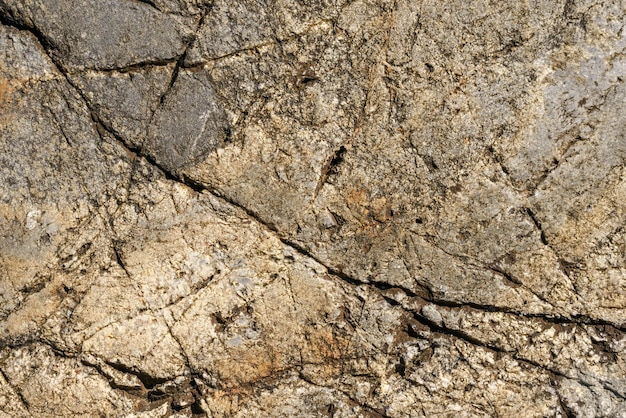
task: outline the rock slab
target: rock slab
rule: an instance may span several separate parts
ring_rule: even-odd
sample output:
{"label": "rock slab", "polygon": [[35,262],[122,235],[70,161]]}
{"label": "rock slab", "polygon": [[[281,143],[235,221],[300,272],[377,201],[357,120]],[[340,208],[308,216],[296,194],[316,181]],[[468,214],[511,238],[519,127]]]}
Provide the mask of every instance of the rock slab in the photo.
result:
{"label": "rock slab", "polygon": [[396,0],[315,1],[217,0],[0,0],[0,417],[296,417],[516,417],[626,417],[626,2],[575,0],[520,2]]}

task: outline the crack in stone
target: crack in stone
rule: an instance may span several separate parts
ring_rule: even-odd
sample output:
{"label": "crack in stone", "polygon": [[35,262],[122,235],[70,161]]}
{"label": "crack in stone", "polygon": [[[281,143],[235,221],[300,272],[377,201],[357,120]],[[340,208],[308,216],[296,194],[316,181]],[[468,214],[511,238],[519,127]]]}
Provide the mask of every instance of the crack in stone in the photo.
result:
{"label": "crack in stone", "polygon": [[[185,366],[191,374],[195,371],[191,364],[190,359],[184,348],[183,344],[173,331],[169,322],[161,310],[157,313],[151,306],[147,305],[148,309],[157,321],[162,320],[167,329],[169,334],[179,347],[181,353],[185,362]],[[124,271],[133,285],[134,283],[132,276],[121,256],[121,252],[118,248],[118,245],[114,243],[113,248],[116,262]],[[140,289],[133,286],[138,294],[144,296]],[[180,302],[184,297],[179,299]]]}
{"label": "crack in stone", "polygon": [[153,68],[167,67],[178,62],[179,57],[175,57],[168,59],[163,59],[147,60],[134,63],[120,67],[96,67],[86,68],[76,71],[69,71],[66,73],[70,76],[81,74],[90,73],[108,74],[115,73],[131,73],[140,72],[145,70],[149,70]]}
{"label": "crack in stone", "polygon": [[506,281],[511,283],[515,286],[521,287],[538,298],[540,300],[553,307],[555,309],[559,309],[553,303],[544,297],[539,293],[535,291],[516,278],[512,275],[501,269],[495,266],[484,266],[484,268],[492,272],[505,279]]}
{"label": "crack in stone", "polygon": [[[82,358],[80,360],[83,365],[93,369],[100,375],[107,380],[109,386],[113,389],[121,390],[133,396],[140,396],[145,397],[140,394],[145,388],[139,388],[135,386],[128,386],[116,383],[114,378],[110,374],[105,372],[102,366],[96,362],[89,361],[88,359]],[[124,374],[130,374],[129,372]],[[110,367],[115,368],[109,365]]]}
{"label": "crack in stone", "polygon": [[134,0],[137,2],[142,3],[148,5],[152,8],[161,13],[163,13],[163,11],[151,0]]}
{"label": "crack in stone", "polygon": [[443,326],[440,326],[429,320],[422,315],[415,312],[413,312],[415,319],[419,322],[429,327],[434,332],[449,336],[455,337],[473,345],[478,346],[491,351],[502,354],[507,355],[516,360],[544,371],[549,374],[553,374],[560,377],[578,381],[588,386],[588,384],[579,378],[570,376],[558,370],[551,368],[540,363],[520,356],[517,351],[509,351],[495,345],[487,343],[469,335],[460,330],[451,329]]}
{"label": "crack in stone", "polygon": [[547,239],[543,228],[541,223],[532,209],[524,206],[523,210],[529,217],[532,221],[537,230],[540,232],[540,237],[541,241],[554,255],[557,259],[559,266],[559,270],[562,271],[569,281],[573,289],[576,291],[577,287],[575,282],[573,281],[569,270],[572,263],[567,262]]}
{"label": "crack in stone", "polygon": [[[183,185],[199,193],[206,192],[223,201],[241,210],[259,224],[270,230],[284,244],[292,248],[302,255],[315,261],[327,269],[330,274],[354,285],[368,285],[373,286],[380,290],[386,290],[390,288],[397,288],[402,290],[409,296],[416,294],[411,290],[380,282],[363,282],[349,276],[344,273],[325,264],[303,247],[293,241],[283,237],[275,225],[262,219],[258,214],[236,201],[230,198],[220,191],[210,186],[198,182],[183,175],[179,177],[163,167],[147,155],[143,155],[139,149],[128,146],[121,136],[113,132],[110,132],[126,149],[136,156],[141,157],[164,174],[167,179]],[[524,317],[539,317],[555,323],[563,323],[601,325],[611,326],[621,331],[622,329],[614,324],[604,321],[599,321],[583,315],[576,315],[570,320],[563,317],[535,314],[525,314],[521,312],[500,309],[494,306],[471,303],[458,304],[448,301],[435,299],[431,289],[419,283],[421,297],[430,302],[444,306],[469,306],[488,311],[497,311],[509,313]],[[446,254],[459,258],[460,256],[449,254],[442,249]],[[461,260],[466,264],[467,260]]]}
{"label": "crack in stone", "polygon": [[[465,341],[473,345],[477,346],[502,354],[507,355],[516,360],[544,371],[551,375],[554,375],[565,379],[574,380],[588,387],[593,387],[594,385],[579,377],[571,376],[566,373],[554,368],[533,360],[521,356],[517,350],[507,350],[496,345],[487,343],[462,331],[463,330],[453,329],[437,324],[420,313],[403,305],[399,302],[383,295],[384,299],[394,306],[398,306],[405,311],[413,315],[413,318],[422,324],[428,327],[431,331]],[[622,394],[614,388],[610,386],[609,382],[599,381],[604,389],[621,399],[626,399],[626,395]],[[564,322],[559,321],[554,323],[574,324],[580,326],[578,322]],[[535,316],[535,318],[539,318],[549,323],[553,322],[542,316]]]}
{"label": "crack in stone", "polygon": [[[540,300],[558,310],[558,308],[550,301],[542,296],[541,295],[507,272],[493,264],[488,265],[479,260],[467,255],[453,253],[438,245],[435,241],[433,236],[423,236],[429,244],[433,246],[447,255],[460,261],[464,265],[483,270],[487,270],[503,278],[506,282],[510,283],[513,287],[520,287],[536,297]],[[474,262],[467,261],[469,260]]]}
{"label": "crack in stone", "polygon": [[556,396],[558,401],[559,406],[561,409],[566,418],[574,418],[576,417],[576,413],[567,405],[566,404],[562,398],[559,392],[559,390],[555,385],[555,381],[556,379],[551,378],[550,380],[550,384],[554,390]]}
{"label": "crack in stone", "polygon": [[2,369],[0,366],[0,375],[9,387],[13,393],[17,396],[28,415],[32,417],[33,416],[31,412],[30,411],[30,407],[29,403],[26,399],[22,393],[18,388],[14,387],[8,377]]}
{"label": "crack in stone", "polygon": [[365,403],[359,401],[347,392],[338,388],[330,387],[316,383],[311,379],[306,376],[302,371],[298,371],[298,378],[303,381],[311,385],[319,388],[326,389],[336,390],[345,396],[351,401],[355,403],[355,404],[369,412],[373,418],[387,418],[389,417],[383,409],[382,413],[381,411],[370,406]]}
{"label": "crack in stone", "polygon": [[144,387],[148,390],[159,384],[170,381],[172,379],[163,378],[159,378],[151,375],[140,369],[132,367],[127,366],[121,363],[102,359],[105,364],[122,373],[136,376],[141,382]]}
{"label": "crack in stone", "polygon": [[[9,17],[0,15],[0,23],[28,31],[37,38],[43,49],[61,74],[78,93],[91,113],[93,121],[116,139],[123,147],[136,156],[143,158],[152,166],[158,169],[167,179],[186,186],[199,193],[207,192],[231,205],[240,209],[248,216],[271,231],[283,244],[292,248],[302,255],[315,261],[326,268],[329,274],[355,286],[371,286],[382,292],[391,289],[400,289],[406,296],[419,298],[440,306],[455,307],[469,306],[478,309],[491,312],[503,312],[527,318],[539,318],[552,323],[604,325],[624,331],[613,324],[578,315],[571,318],[553,317],[542,314],[526,314],[484,305],[468,303],[459,303],[435,299],[431,289],[419,284],[419,295],[412,290],[379,282],[366,282],[353,278],[341,271],[328,266],[299,244],[283,237],[281,232],[270,222],[263,220],[261,216],[210,186],[202,184],[183,175],[179,176],[162,167],[140,149],[129,145],[121,135],[101,121],[97,113],[90,106],[84,92],[70,80],[69,74],[57,60],[50,51],[52,42],[34,26],[30,27],[22,24]],[[578,381],[588,386],[584,381],[534,361],[520,357],[517,352],[507,350],[484,342],[461,331],[440,326],[415,311],[408,310],[417,321],[425,325],[434,332],[450,336],[490,350],[508,355],[515,359],[560,377]],[[207,13],[201,17],[194,37],[187,45],[184,52],[174,61],[159,63],[141,63],[126,67],[126,71],[132,71],[150,65],[170,65],[176,63],[167,90],[161,97],[162,102],[178,78],[178,74],[183,65],[188,50],[197,39],[198,32]],[[106,362],[117,370],[137,376],[146,387],[157,385],[160,380],[154,377],[119,364]],[[524,208],[540,233],[541,240],[544,245],[549,245],[541,224],[530,208]],[[113,248],[117,263],[125,272],[132,282],[132,278],[115,244]],[[179,346],[190,371],[189,359],[180,342],[173,333],[168,322],[164,319],[170,333]],[[490,270],[503,276],[508,280],[521,286],[521,283],[498,269],[486,267]],[[65,357],[69,355],[47,342],[39,341],[48,345],[55,351]],[[604,384],[604,388],[622,399],[625,396]],[[383,295],[385,300],[394,305],[398,305],[398,302]],[[364,117],[368,99],[366,95],[363,111],[360,119]],[[157,9],[152,2],[145,0],[137,0],[151,5]],[[108,69],[102,71],[124,71],[124,69]],[[0,368],[1,375],[10,383]],[[25,406],[28,411],[28,403],[22,399]],[[386,416],[375,410],[371,410],[382,416]],[[305,378],[301,379],[313,384]],[[502,170],[506,173],[500,162]],[[96,130],[100,136],[100,131]]]}
{"label": "crack in stone", "polygon": [[540,233],[540,237],[541,241],[544,245],[549,246],[549,244],[546,237],[540,221],[538,219],[535,214],[530,208],[526,207],[522,209],[524,209],[525,213],[529,216],[536,228]]}
{"label": "crack in stone", "polygon": [[328,158],[326,162],[322,167],[320,175],[315,189],[313,194],[312,203],[316,200],[322,188],[326,183],[328,179],[331,174],[343,161],[345,155],[347,151],[345,146],[341,145],[338,149],[334,151],[332,155]]}

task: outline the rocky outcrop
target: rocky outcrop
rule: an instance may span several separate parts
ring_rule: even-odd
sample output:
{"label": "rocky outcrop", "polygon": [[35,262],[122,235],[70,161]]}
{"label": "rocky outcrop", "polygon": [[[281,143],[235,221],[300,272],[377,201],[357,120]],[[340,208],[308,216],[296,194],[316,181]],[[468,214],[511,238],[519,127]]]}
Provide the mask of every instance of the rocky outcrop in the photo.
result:
{"label": "rocky outcrop", "polygon": [[0,416],[253,417],[582,416],[626,416],[626,117],[626,13],[621,1],[491,2],[384,0],[329,1],[199,0],[0,0]]}

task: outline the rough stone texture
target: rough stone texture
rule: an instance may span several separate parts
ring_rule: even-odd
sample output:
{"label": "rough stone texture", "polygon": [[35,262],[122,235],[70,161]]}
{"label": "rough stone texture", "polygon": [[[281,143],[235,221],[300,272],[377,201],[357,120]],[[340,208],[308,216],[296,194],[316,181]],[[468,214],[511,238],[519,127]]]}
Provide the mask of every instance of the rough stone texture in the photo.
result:
{"label": "rough stone texture", "polygon": [[515,2],[402,0],[240,0],[0,0],[0,417],[193,417],[433,417],[626,417],[626,2],[573,0]]}

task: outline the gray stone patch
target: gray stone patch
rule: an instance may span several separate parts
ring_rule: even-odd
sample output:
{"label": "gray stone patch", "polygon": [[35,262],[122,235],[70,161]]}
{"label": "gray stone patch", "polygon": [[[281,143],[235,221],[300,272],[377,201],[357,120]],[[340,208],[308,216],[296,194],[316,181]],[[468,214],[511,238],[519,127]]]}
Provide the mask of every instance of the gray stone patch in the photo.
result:
{"label": "gray stone patch", "polygon": [[152,125],[143,148],[144,152],[148,154],[167,170],[175,170],[193,163],[222,146],[228,140],[229,132],[229,124],[216,92],[207,74],[181,71],[176,81],[168,93],[164,96],[162,105],[155,113]]}
{"label": "gray stone patch", "polygon": [[95,0],[73,1],[39,0],[24,2],[11,2],[7,9],[21,21],[38,27],[45,36],[53,51],[70,70],[89,68],[95,69],[118,68],[148,61],[152,62],[174,59],[183,52],[188,38],[192,35],[193,19],[160,13],[146,2],[119,0]]}

